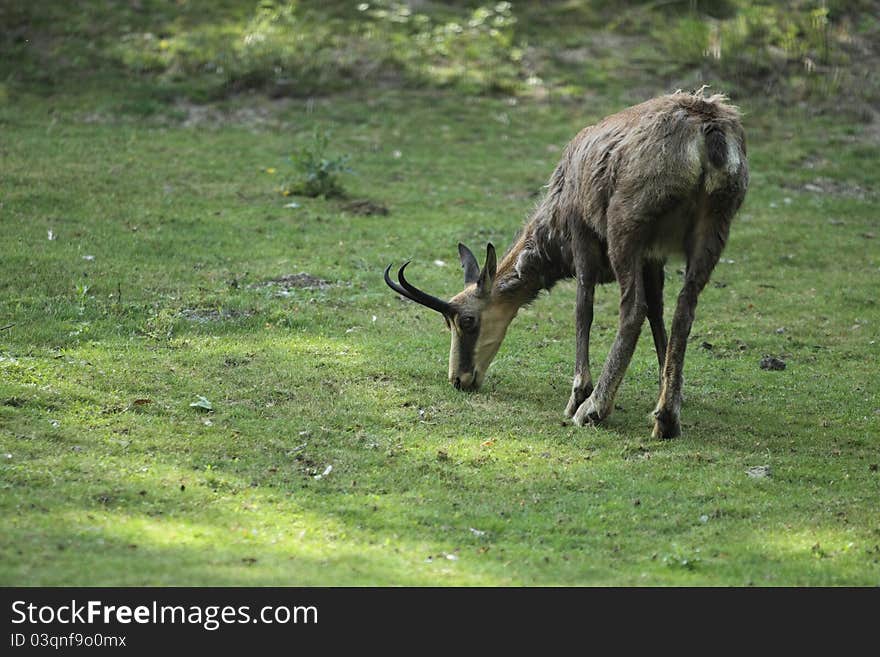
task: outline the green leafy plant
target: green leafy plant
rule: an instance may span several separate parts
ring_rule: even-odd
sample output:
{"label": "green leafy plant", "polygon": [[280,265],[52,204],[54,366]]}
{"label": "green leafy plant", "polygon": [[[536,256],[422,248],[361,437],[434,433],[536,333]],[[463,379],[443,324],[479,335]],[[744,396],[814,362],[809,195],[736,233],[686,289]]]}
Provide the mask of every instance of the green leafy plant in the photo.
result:
{"label": "green leafy plant", "polygon": [[327,154],[330,140],[328,133],[320,129],[315,129],[311,144],[292,154],[289,159],[297,171],[296,176],[282,187],[282,192],[286,195],[294,194],[311,197],[340,198],[346,195],[345,191],[339,178],[340,175],[351,171],[347,166],[350,156],[346,154],[335,156]]}

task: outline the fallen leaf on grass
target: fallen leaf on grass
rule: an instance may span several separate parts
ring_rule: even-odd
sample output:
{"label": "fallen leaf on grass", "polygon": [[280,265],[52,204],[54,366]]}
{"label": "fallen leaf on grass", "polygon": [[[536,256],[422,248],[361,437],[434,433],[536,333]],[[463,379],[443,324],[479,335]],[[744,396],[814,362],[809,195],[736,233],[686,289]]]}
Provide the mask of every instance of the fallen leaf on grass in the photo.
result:
{"label": "fallen leaf on grass", "polygon": [[190,407],[198,408],[207,411],[214,411],[213,406],[211,402],[206,398],[204,396],[198,395],[198,401],[189,404]]}
{"label": "fallen leaf on grass", "polygon": [[327,476],[331,473],[333,469],[333,465],[328,465],[323,472],[324,473],[314,475],[314,480],[319,480]]}
{"label": "fallen leaf on grass", "polygon": [[138,406],[147,405],[153,403],[153,400],[148,398],[139,398],[132,401],[133,405]]}

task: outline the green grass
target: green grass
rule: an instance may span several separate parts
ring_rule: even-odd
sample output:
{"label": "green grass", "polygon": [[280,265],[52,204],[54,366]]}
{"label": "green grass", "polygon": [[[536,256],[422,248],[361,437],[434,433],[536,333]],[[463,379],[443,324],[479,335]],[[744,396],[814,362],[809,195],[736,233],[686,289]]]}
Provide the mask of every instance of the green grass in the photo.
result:
{"label": "green grass", "polygon": [[[458,394],[445,380],[448,335],[436,313],[400,300],[381,282],[384,265],[412,258],[411,278],[430,292],[449,297],[461,288],[455,244],[509,246],[566,143],[578,130],[640,93],[609,77],[597,97],[578,103],[467,97],[448,91],[367,91],[307,100],[273,100],[245,94],[202,107],[164,95],[147,79],[125,79],[103,69],[77,87],[14,82],[0,99],[0,328],[0,374],[0,585],[880,585],[879,310],[875,294],[880,266],[876,130],[794,108],[769,108],[766,99],[735,98],[745,112],[753,183],[724,255],[700,301],[686,365],[682,438],[651,441],[648,414],[657,400],[656,363],[646,328],[606,426],[582,430],[562,421],[574,358],[574,286],[565,282],[520,313],[480,393]],[[332,131],[332,155],[351,154],[345,201],[281,196],[287,156],[311,143],[316,128]],[[597,292],[593,362],[601,364],[616,331],[617,289],[607,285]],[[262,282],[301,271],[332,284],[282,295]],[[386,205],[390,215],[359,216],[345,207],[358,198]],[[667,267],[667,309],[673,305],[681,262]],[[783,357],[788,369],[773,373],[758,368],[763,355]],[[770,478],[750,478],[746,470],[771,465]],[[201,394],[214,405],[211,413],[190,406]]]}
{"label": "green grass", "polygon": [[[434,313],[399,301],[380,281],[383,264],[412,257],[412,277],[429,290],[451,295],[461,278],[453,256],[455,242],[508,244],[557,154],[549,151],[603,111],[476,100],[464,106],[446,95],[388,95],[373,99],[334,97],[309,108],[298,101],[268,107],[278,126],[186,127],[179,122],[123,120],[89,123],[76,110],[47,114],[43,100],[3,111],[4,146],[2,323],[0,396],[1,582],[21,584],[873,584],[880,582],[877,445],[880,398],[877,387],[878,313],[874,288],[878,268],[876,199],[786,189],[821,176],[870,188],[875,150],[834,124],[749,117],[754,184],[724,257],[701,301],[687,365],[683,438],[653,443],[647,416],[657,393],[650,340],[642,339],[608,426],[594,431],[562,423],[573,355],[573,285],[564,284],[517,319],[481,394],[459,394],[445,382],[446,332]],[[348,215],[337,203],[303,198],[290,210],[268,173],[316,124],[333,126],[339,151],[354,154],[350,193],[389,205],[388,217]],[[598,363],[614,337],[616,289],[599,291],[594,341]],[[261,281],[302,270],[335,284],[278,298]],[[763,354],[781,355],[789,364],[783,373],[758,369]],[[748,466],[771,465],[768,480],[750,479]],[[213,402],[213,414],[189,407],[199,394]],[[799,164],[813,156],[824,158],[807,175]],[[673,263],[667,287],[678,283]]]}

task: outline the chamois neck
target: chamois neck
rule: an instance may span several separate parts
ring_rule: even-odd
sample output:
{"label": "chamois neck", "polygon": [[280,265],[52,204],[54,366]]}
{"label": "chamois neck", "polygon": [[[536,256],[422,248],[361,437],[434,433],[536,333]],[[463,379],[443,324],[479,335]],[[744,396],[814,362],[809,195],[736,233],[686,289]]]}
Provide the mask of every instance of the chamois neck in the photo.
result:
{"label": "chamois neck", "polygon": [[516,241],[501,260],[497,269],[495,290],[518,308],[534,300],[543,289],[549,290],[560,279],[572,276],[572,257],[570,244],[555,226],[540,208],[524,228]]}

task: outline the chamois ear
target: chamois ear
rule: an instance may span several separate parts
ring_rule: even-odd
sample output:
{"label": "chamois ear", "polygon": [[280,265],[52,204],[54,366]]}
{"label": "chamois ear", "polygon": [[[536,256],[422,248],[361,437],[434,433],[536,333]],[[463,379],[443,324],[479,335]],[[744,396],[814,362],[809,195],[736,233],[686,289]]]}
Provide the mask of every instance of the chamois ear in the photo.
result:
{"label": "chamois ear", "polygon": [[476,282],[478,280],[480,273],[479,265],[475,256],[464,244],[459,243],[458,248],[461,264],[464,270],[464,281],[466,285]]}
{"label": "chamois ear", "polygon": [[493,244],[488,242],[486,260],[483,268],[480,273],[477,285],[481,294],[486,294],[490,293],[496,274],[497,269],[496,254]]}

